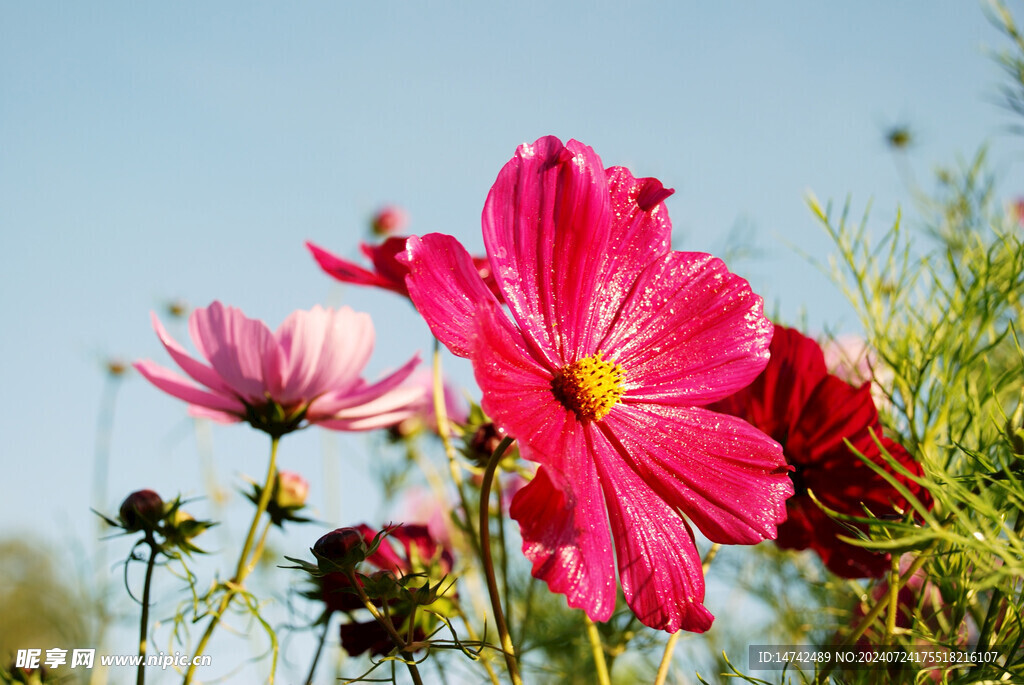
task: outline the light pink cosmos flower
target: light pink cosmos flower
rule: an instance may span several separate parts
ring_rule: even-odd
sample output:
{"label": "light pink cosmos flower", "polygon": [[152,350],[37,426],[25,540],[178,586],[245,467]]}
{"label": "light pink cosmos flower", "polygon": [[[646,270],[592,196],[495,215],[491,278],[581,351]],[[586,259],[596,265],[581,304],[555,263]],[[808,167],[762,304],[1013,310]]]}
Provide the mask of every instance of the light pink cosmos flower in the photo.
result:
{"label": "light pink cosmos flower", "polygon": [[374,329],[369,315],[344,307],[335,311],[317,306],[309,311],[294,311],[274,333],[261,321],[248,318],[240,310],[214,302],[209,307],[196,309],[188,319],[193,343],[208,365],[188,355],[184,348],[170,337],[154,313],[152,319],[157,335],[175,362],[199,387],[184,377],[147,360],[135,362],[134,367],[153,384],[173,396],[190,403],[190,413],[225,423],[247,421],[257,428],[278,436],[309,424],[345,431],[368,430],[392,425],[408,417],[424,392],[419,387],[402,385],[420,361],[417,355],[395,372],[372,384],[360,377],[374,346]]}
{"label": "light pink cosmos flower", "polygon": [[703,605],[705,584],[690,522],[714,542],[751,544],[774,537],[793,489],[780,446],[742,420],[700,408],[749,384],[765,368],[773,325],[762,315],[762,301],[743,279],[730,273],[721,261],[706,254],[673,252],[670,248],[671,227],[663,201],[671,192],[655,179],[637,179],[621,166],[605,170],[593,150],[579,142],[547,137],[520,147],[498,176],[483,209],[484,240],[494,276],[510,312],[506,313],[479,275],[468,252],[452,237],[437,233],[408,239],[409,295],[438,338],[456,354],[470,359],[483,394],[483,409],[518,442],[523,456],[540,464],[536,477],[515,496],[510,513],[519,523],[533,573],[596,621],[610,618],[616,601],[615,558],[625,599],[643,624],[668,631],[706,631],[714,618]]}

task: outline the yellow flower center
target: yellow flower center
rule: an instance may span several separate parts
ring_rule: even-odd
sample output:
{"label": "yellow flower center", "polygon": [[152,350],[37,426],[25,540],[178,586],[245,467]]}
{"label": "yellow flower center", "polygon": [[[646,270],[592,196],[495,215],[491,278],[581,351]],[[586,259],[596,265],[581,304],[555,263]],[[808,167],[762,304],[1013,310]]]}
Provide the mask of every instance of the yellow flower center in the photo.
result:
{"label": "yellow flower center", "polygon": [[554,395],[563,406],[574,412],[581,422],[600,420],[609,413],[612,408],[619,400],[623,392],[622,382],[623,374],[622,367],[613,362],[602,359],[602,352],[579,360],[568,365],[559,370],[551,382],[551,388]]}

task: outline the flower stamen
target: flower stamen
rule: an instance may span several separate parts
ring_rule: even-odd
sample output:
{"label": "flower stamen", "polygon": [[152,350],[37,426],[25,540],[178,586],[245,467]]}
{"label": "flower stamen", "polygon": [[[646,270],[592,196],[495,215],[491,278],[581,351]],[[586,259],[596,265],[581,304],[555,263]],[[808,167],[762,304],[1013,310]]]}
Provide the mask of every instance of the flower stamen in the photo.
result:
{"label": "flower stamen", "polygon": [[572,363],[559,370],[551,382],[551,389],[556,399],[565,407],[574,412],[581,422],[597,421],[607,415],[619,400],[623,392],[623,371],[621,365],[602,359],[602,351]]}

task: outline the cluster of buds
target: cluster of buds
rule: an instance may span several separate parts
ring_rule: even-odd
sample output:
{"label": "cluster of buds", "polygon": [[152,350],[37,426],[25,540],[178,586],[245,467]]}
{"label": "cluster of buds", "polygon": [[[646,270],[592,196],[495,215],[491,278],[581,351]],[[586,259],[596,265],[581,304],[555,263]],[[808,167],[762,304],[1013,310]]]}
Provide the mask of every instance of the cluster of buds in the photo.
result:
{"label": "cluster of buds", "polygon": [[[291,559],[312,576],[314,584],[307,596],[324,604],[324,621],[337,611],[352,618],[340,627],[342,647],[352,656],[368,652],[374,655],[386,655],[397,648],[391,634],[410,636],[411,642],[403,645],[406,651],[415,651],[436,627],[438,614],[444,615],[452,613],[450,590],[453,584],[448,577],[453,565],[451,554],[433,539],[424,525],[397,525],[377,532],[364,524],[357,527],[339,528],[321,537],[311,550],[317,564]],[[357,612],[375,613],[371,620],[357,621]],[[430,612],[418,612],[418,607],[431,606]]]}
{"label": "cluster of buds", "polygon": [[143,533],[148,541],[167,555],[173,554],[173,547],[188,553],[204,552],[190,541],[215,524],[209,521],[196,520],[193,516],[181,508],[183,503],[179,496],[172,502],[165,502],[156,491],[146,489],[132,492],[120,506],[118,518],[114,519],[100,515],[108,524],[122,530],[126,533]]}
{"label": "cluster of buds", "polygon": [[[283,528],[285,521],[300,523],[309,522],[311,519],[298,515],[298,512],[305,508],[309,490],[309,482],[299,474],[289,471],[278,471],[275,478],[272,492],[267,508],[267,513],[270,517],[273,524]],[[256,504],[260,501],[263,489],[259,484],[253,482],[251,491],[245,493],[246,497]]]}

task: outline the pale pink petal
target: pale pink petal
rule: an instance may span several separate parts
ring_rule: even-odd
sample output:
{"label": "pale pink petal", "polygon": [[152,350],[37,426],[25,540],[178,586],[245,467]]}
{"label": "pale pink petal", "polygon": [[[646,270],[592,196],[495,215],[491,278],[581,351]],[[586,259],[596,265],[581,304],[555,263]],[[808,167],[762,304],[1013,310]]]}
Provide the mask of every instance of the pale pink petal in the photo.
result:
{"label": "pale pink petal", "polygon": [[391,412],[361,417],[330,419],[317,421],[316,425],[333,430],[346,431],[366,431],[393,426],[412,416],[414,412],[408,409],[402,409]]}
{"label": "pale pink petal", "polygon": [[213,410],[245,415],[245,406],[241,401],[203,390],[198,388],[181,375],[160,366],[149,360],[142,360],[132,364],[140,374],[161,390],[181,400]]}
{"label": "pale pink petal", "polygon": [[346,306],[335,311],[316,306],[310,311],[299,310],[292,313],[279,328],[275,335],[281,349],[284,362],[281,389],[272,393],[282,405],[288,406],[317,397],[328,391],[344,392],[356,383],[372,352],[374,341],[372,320],[368,314],[355,312]]}
{"label": "pale pink petal", "polygon": [[497,300],[482,280],[472,258],[461,244],[451,236],[436,233],[421,237],[415,236],[408,238],[406,254],[399,258],[409,266],[407,281],[409,296],[430,327],[432,333],[456,355],[466,357],[470,354],[475,327],[474,321],[478,307],[485,303],[497,304]]}
{"label": "pale pink petal", "polygon": [[634,178],[628,170],[622,167],[613,167],[606,170],[611,200],[611,231],[607,250],[597,255],[588,256],[598,262],[600,292],[592,307],[594,320],[591,324],[595,343],[605,336],[630,293],[636,280],[644,269],[668,253],[671,245],[671,223],[663,200],[673,193],[654,178]]}
{"label": "pale pink petal", "polygon": [[601,427],[608,442],[639,477],[673,508],[682,511],[710,541],[728,544],[752,544],[777,537],[777,526],[786,519],[786,501],[794,492],[781,446],[741,419],[697,408],[630,403],[617,405],[605,418]]}
{"label": "pale pink petal", "polygon": [[601,260],[593,257],[607,252],[611,222],[608,186],[601,160],[592,149],[575,140],[564,145],[556,137],[550,136],[520,146],[511,160],[503,167],[487,198],[483,213],[483,237],[496,281],[514,318],[526,335],[534,340],[550,359],[573,360],[591,354],[591,322],[594,317],[592,303],[603,284],[600,277]]}
{"label": "pale pink petal", "polygon": [[729,395],[751,383],[767,365],[773,326],[762,314],[762,299],[751,291],[747,281],[729,272],[722,261],[707,254],[672,252],[643,271],[599,350],[623,367],[627,398],[692,406],[706,404]]}
{"label": "pale pink petal", "polygon": [[364,403],[350,406],[336,412],[331,418],[346,419],[363,418],[382,413],[400,410],[411,412],[415,411],[417,405],[424,395],[424,388],[414,386],[404,386],[382,394]]}
{"label": "pale pink petal", "polygon": [[211,409],[190,403],[188,407],[187,413],[194,418],[208,419],[221,424],[228,424],[240,422],[244,419],[241,416]]}
{"label": "pale pink petal", "polygon": [[211,368],[191,357],[179,343],[172,339],[163,326],[156,314],[151,312],[151,319],[155,330],[162,344],[177,364],[193,379],[218,393],[231,396],[232,392],[215,371]]}
{"label": "pale pink petal", "polygon": [[220,302],[215,302],[208,307],[196,309],[190,317],[190,329],[193,339],[216,371],[227,385],[249,403],[257,405],[266,403],[264,379],[270,376],[272,383],[279,372],[279,352],[273,335],[262,321],[250,319],[236,308],[223,306]]}
{"label": "pale pink petal", "polygon": [[[362,380],[346,391],[328,393],[313,401],[307,411],[306,416],[311,422],[331,418],[346,409],[366,404],[388,393],[395,391],[413,373],[420,362],[420,358],[417,353],[405,365],[371,385]],[[417,397],[423,392],[421,388],[417,388]]]}
{"label": "pale pink petal", "polygon": [[406,294],[401,284],[392,282],[350,261],[341,258],[307,240],[306,245],[314,258],[325,272],[340,281],[354,284],[376,286],[397,292],[401,294]]}
{"label": "pale pink petal", "polygon": [[599,431],[594,431],[595,441],[593,449],[604,494],[614,539],[620,580],[627,603],[644,625],[672,633],[681,629],[693,632],[705,632],[711,625],[713,617],[703,605],[705,589],[701,560],[691,532],[682,518],[624,463],[616,450]]}
{"label": "pale pink petal", "polygon": [[[593,461],[586,453],[582,424],[576,423],[564,437],[563,446],[581,451],[574,453],[579,469],[569,478],[561,478],[549,468],[542,466],[532,481],[517,492],[512,502],[510,514],[520,525],[524,554],[532,563],[532,575],[546,582],[552,592],[565,594],[569,606],[584,610],[593,621],[605,621],[611,617],[615,604],[615,574],[612,561],[613,553],[603,499]],[[558,478],[558,486],[553,482],[552,477]]]}

